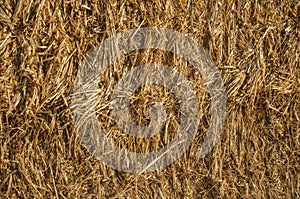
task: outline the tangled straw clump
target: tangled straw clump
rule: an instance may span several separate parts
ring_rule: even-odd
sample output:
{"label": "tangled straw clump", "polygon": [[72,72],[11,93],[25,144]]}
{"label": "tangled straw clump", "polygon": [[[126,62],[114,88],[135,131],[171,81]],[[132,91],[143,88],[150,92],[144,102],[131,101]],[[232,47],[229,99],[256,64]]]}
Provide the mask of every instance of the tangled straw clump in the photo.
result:
{"label": "tangled straw clump", "polygon": [[[27,0],[11,1],[4,0],[0,6],[0,187],[0,196],[4,198],[39,198],[43,197],[56,198],[207,198],[298,198],[300,194],[300,137],[300,69],[299,62],[300,46],[299,1],[293,0],[253,2],[235,1],[133,1],[54,1],[44,0],[40,2]],[[99,82],[99,97],[102,101],[97,108],[99,122],[116,143],[133,151],[147,151],[159,148],[170,141],[176,131],[176,122],[180,116],[175,97],[169,92],[160,87],[143,88],[132,97],[132,113],[136,121],[144,124],[149,122],[149,105],[144,110],[142,104],[150,105],[160,99],[164,104],[167,114],[171,116],[168,130],[164,129],[150,140],[135,140],[119,131],[113,121],[109,120],[109,110],[100,107],[110,100],[109,88],[135,65],[156,62],[171,65],[188,78],[197,95],[202,114],[197,134],[188,152],[183,157],[161,171],[150,172],[139,175],[119,172],[92,158],[76,134],[70,108],[72,104],[70,96],[81,63],[89,52],[106,38],[124,30],[146,26],[168,28],[186,34],[201,44],[212,57],[221,72],[226,88],[228,102],[226,120],[220,140],[209,155],[200,159],[196,155],[210,122],[210,99],[203,81],[192,69],[180,70],[186,61],[174,55],[152,49],[134,52],[122,58],[104,75],[103,82]]]}

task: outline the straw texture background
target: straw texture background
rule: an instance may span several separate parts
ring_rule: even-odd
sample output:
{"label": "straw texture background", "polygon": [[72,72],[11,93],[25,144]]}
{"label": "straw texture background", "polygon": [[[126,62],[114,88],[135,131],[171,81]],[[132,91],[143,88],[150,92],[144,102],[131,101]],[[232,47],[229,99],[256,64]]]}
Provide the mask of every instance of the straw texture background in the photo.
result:
{"label": "straw texture background", "polygon": [[[84,0],[80,1],[22,0],[1,0],[0,7],[0,198],[300,198],[300,192],[300,4],[299,0],[258,0],[254,1],[234,0],[203,1],[187,0],[166,1],[156,0],[151,1],[141,0],[108,1]],[[140,175],[119,172],[92,158],[76,134],[70,108],[71,104],[70,96],[80,64],[88,53],[106,38],[121,31],[141,27],[156,27],[158,26],[172,29],[188,35],[202,45],[212,58],[220,70],[226,88],[228,104],[225,125],[218,143],[209,155],[200,159],[196,155],[209,124],[209,97],[200,78],[194,77],[192,72],[184,71],[198,93],[203,112],[197,136],[189,150],[183,157],[161,171],[144,173]],[[129,150],[146,152],[161,147],[171,139],[176,129],[176,118],[170,122],[170,128],[150,141],[135,140],[116,131],[112,139],[123,146],[128,145]],[[162,88],[154,86],[138,93],[134,96],[145,101],[161,99],[168,105],[167,112],[179,115],[173,95],[165,93]],[[180,64],[185,62],[178,58],[170,59],[162,52],[146,50],[129,55],[136,64],[154,62],[169,62],[180,70]],[[131,62],[123,58],[113,68],[116,72],[114,78],[105,78],[100,86],[107,85],[118,80],[123,73],[128,72]],[[141,123],[147,123],[147,114],[140,111],[145,104],[133,99],[134,114]],[[105,115],[107,110],[99,113],[99,122],[111,130],[114,126]]]}

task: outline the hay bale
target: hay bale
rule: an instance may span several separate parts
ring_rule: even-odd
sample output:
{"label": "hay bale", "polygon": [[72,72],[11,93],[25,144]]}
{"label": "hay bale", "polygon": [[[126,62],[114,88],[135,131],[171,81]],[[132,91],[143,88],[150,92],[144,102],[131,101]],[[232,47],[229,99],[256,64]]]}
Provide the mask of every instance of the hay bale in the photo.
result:
{"label": "hay bale", "polygon": [[[55,198],[157,198],[300,198],[300,138],[300,62],[299,1],[293,0],[255,2],[233,1],[138,1],[55,1],[45,0],[38,2],[28,0],[10,1],[4,0],[0,8],[0,198],[39,198],[44,197]],[[226,87],[228,104],[225,125],[219,141],[211,153],[204,158],[200,158],[196,155],[210,122],[210,99],[203,81],[192,69],[182,70],[185,61],[175,55],[155,50],[136,51],[121,59],[105,73],[99,94],[104,103],[111,98],[106,92],[111,84],[117,81],[135,65],[154,62],[171,65],[187,77],[196,92],[203,113],[197,134],[188,152],[171,165],[159,171],[149,172],[138,175],[117,171],[92,158],[76,133],[70,107],[72,103],[70,95],[81,63],[89,52],[106,38],[124,30],[147,26],[169,28],[187,35],[203,45],[218,67]],[[137,122],[147,125],[149,109],[143,109],[144,104],[149,105],[159,99],[166,105],[166,113],[174,116],[168,128],[150,140],[134,139],[118,130],[115,124],[109,118],[109,109],[98,109],[100,125],[107,129],[107,134],[119,145],[133,151],[146,152],[157,149],[168,143],[175,135],[179,113],[178,105],[174,96],[159,86],[155,86],[136,92],[132,99],[132,114]]]}

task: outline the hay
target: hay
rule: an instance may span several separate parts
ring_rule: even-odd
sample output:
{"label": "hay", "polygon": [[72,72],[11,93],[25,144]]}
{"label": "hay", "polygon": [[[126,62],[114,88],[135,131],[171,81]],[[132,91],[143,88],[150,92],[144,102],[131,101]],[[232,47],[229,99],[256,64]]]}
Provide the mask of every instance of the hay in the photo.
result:
{"label": "hay", "polygon": [[[300,192],[300,57],[300,4],[297,0],[269,1],[171,1],[55,1],[43,0],[39,2],[27,0],[11,1],[3,0],[0,6],[0,190],[1,198],[184,198],[300,198]],[[223,80],[226,86],[228,105],[225,125],[219,141],[212,152],[204,158],[199,159],[197,154],[210,121],[209,98],[204,84],[192,70],[186,71],[179,70],[184,61],[174,55],[152,50],[134,52],[118,61],[102,84],[104,92],[108,85],[116,81],[134,65],[152,62],[169,63],[188,78],[196,91],[203,113],[197,135],[189,151],[171,165],[160,171],[150,172],[139,175],[119,172],[92,158],[76,134],[70,108],[71,104],[70,96],[80,64],[91,50],[109,36],[124,30],[148,26],[169,28],[186,34],[200,43],[212,57],[221,72]],[[175,97],[161,87],[151,87],[136,93],[132,98],[134,120],[143,124],[150,122],[147,116],[148,110],[140,110],[143,103],[163,99],[168,113],[174,116],[169,124],[170,128],[149,140],[135,140],[119,132],[108,119],[106,109],[98,110],[99,120],[115,143],[134,151],[145,152],[159,148],[168,143],[173,137],[177,127],[178,109]],[[109,101],[109,95],[104,99]]]}

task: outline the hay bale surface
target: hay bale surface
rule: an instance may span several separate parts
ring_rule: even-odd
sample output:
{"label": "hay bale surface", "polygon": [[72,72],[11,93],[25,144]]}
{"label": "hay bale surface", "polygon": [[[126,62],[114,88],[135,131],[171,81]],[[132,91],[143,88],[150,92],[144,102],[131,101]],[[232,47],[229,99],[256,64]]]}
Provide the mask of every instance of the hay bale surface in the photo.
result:
{"label": "hay bale surface", "polygon": [[[133,1],[105,1],[58,1],[2,0],[0,9],[0,198],[300,198],[300,88],[300,3],[296,0],[268,1],[181,1]],[[192,70],[182,71],[181,67],[184,61],[177,57],[160,51],[150,50],[134,52],[126,58],[121,58],[106,74],[101,86],[104,92],[108,85],[114,83],[133,66],[144,63],[168,63],[184,74],[190,81],[197,93],[203,113],[196,138],[189,150],[183,157],[161,171],[150,172],[139,175],[120,172],[106,166],[100,161],[93,159],[76,134],[70,107],[71,103],[70,96],[80,64],[88,53],[106,38],[124,30],[148,26],[169,28],[186,34],[201,44],[212,57],[220,71],[226,88],[228,104],[225,125],[219,141],[209,155],[199,160],[197,154],[210,121],[209,96],[202,80]],[[132,101],[134,119],[142,124],[148,123],[147,110],[142,110],[145,103],[149,108],[151,103],[160,99],[166,104],[168,114],[173,114],[174,118],[169,124],[169,128],[150,140],[146,141],[124,136],[106,116],[108,110],[102,109],[98,112],[100,123],[109,131],[113,129],[111,137],[116,143],[133,151],[145,152],[157,149],[168,143],[176,132],[176,121],[180,117],[175,97],[161,87],[155,86],[137,92]]]}

